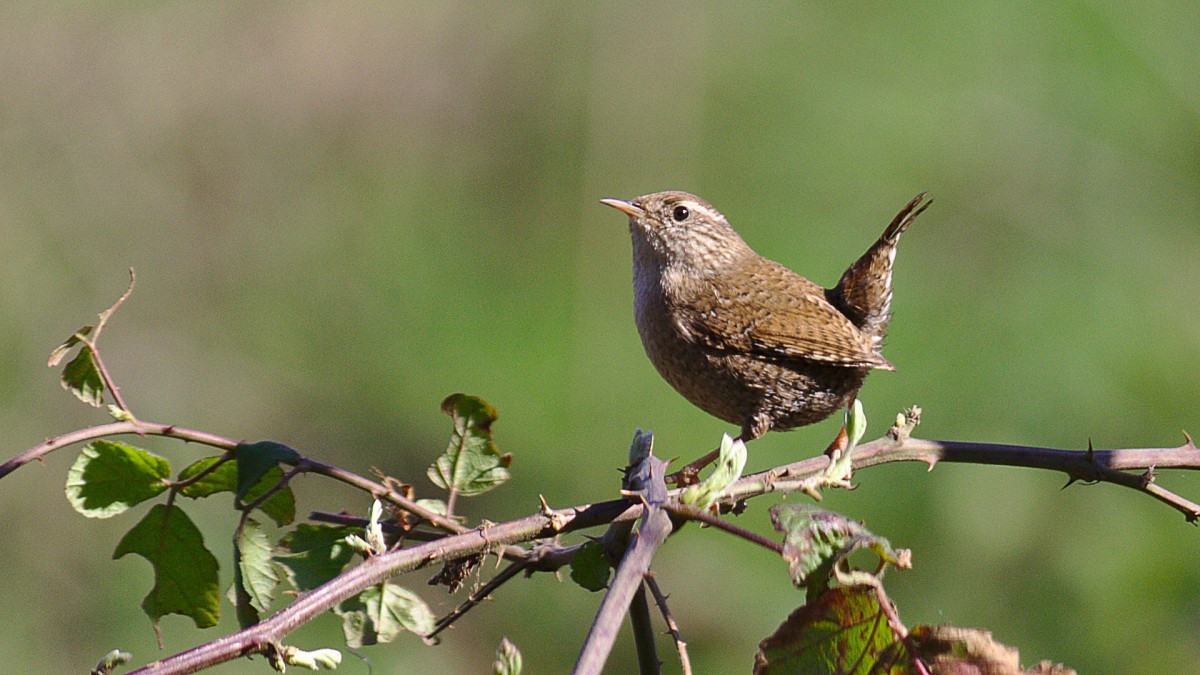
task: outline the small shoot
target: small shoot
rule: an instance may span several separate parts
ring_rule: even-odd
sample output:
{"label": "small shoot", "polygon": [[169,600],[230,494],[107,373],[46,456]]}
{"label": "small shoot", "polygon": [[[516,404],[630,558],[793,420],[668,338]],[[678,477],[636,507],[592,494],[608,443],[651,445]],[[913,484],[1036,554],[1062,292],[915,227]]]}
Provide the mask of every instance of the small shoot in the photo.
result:
{"label": "small shoot", "polygon": [[90,673],[90,675],[111,675],[117,667],[129,662],[133,658],[130,653],[114,649],[108,653],[98,662],[96,666]]}
{"label": "small shoot", "polygon": [[496,652],[495,659],[493,663],[493,675],[520,675],[523,666],[521,653],[515,645],[506,637],[504,637]]}
{"label": "small shoot", "polygon": [[713,510],[717,501],[723,496],[728,487],[740,478],[746,461],[747,453],[745,444],[741,439],[735,440],[725,433],[722,439],[718,457],[714,471],[703,482],[686,487],[679,497],[683,503],[697,506],[702,509]]}
{"label": "small shoot", "polygon": [[281,648],[277,660],[273,660],[272,666],[281,673],[286,665],[291,665],[315,671],[321,669],[335,670],[340,666],[342,658],[341,651],[327,648],[310,651],[301,650],[293,646],[288,645]]}

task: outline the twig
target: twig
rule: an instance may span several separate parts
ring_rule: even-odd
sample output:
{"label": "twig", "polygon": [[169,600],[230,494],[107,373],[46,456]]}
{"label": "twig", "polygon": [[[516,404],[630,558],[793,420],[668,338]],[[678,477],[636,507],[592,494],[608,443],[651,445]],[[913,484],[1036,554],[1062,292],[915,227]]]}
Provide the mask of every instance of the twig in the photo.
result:
{"label": "twig", "polygon": [[196,672],[246,655],[263,653],[291,632],[346,599],[392,576],[443,562],[493,550],[500,545],[506,545],[636,517],[642,508],[623,499],[553,511],[552,515],[541,512],[482,530],[473,530],[409,548],[393,550],[370,559],[348,570],[329,582],[301,596],[293,603],[256,625],[132,671],[130,675],[176,675]]}
{"label": "twig", "polygon": [[722,519],[703,509],[673,501],[665,502],[663,507],[672,513],[691,520],[696,520],[744,539],[782,555],[783,549],[782,544],[766,537],[753,532]]}
{"label": "twig", "polygon": [[[165,424],[137,420],[116,422],[82,429],[52,438],[21,453],[0,466],[0,479],[18,468],[53,451],[67,446],[100,438],[130,434],[162,436],[206,445],[227,451],[233,451],[240,445],[239,441],[218,435]],[[470,529],[456,521],[426,509],[407,497],[375,481],[338,467],[307,458],[303,458],[294,464],[301,471],[320,474],[358,488],[391,503],[424,519],[439,528],[449,532],[462,533]]]}
{"label": "twig", "polygon": [[91,353],[93,361],[105,387],[110,391],[117,407],[133,418],[132,412],[121,397],[119,390],[104,364],[99,350],[95,344],[106,325],[108,320],[123,303],[133,292],[136,279],[134,268],[129,267],[130,281],[126,290],[110,308],[100,313],[98,322],[90,337],[86,335],[77,334],[80,341]]}
{"label": "twig", "polygon": [[646,596],[645,583],[638,585],[629,606],[629,613],[639,667],[639,675],[659,675],[661,671],[661,663],[658,657],[653,627],[651,622],[649,606]]}
{"label": "twig", "polygon": [[671,532],[672,526],[666,511],[656,507],[649,507],[639,527],[632,537],[632,542],[618,567],[610,587],[593,622],[573,671],[574,675],[599,675],[614,644],[621,620],[641,583],[655,553]]}
{"label": "twig", "polygon": [[[1190,523],[1200,517],[1200,506],[1155,484],[1152,474],[1131,474],[1126,471],[1170,468],[1200,470],[1200,452],[1188,436],[1184,445],[1173,448],[1150,448],[1076,451],[1036,447],[952,441],[939,441],[888,435],[868,443],[857,446],[851,455],[855,470],[892,462],[915,461],[926,463],[931,469],[939,462],[946,462],[1034,468],[1059,471],[1068,475],[1068,482],[1108,482],[1138,490],[1167,504],[1184,514]],[[773,491],[793,491],[802,486],[805,478],[823,472],[829,463],[829,457],[819,456],[741,478],[728,489],[728,499],[734,501]]]}
{"label": "twig", "polygon": [[666,601],[667,599],[660,589],[653,572],[646,572],[644,579],[645,585],[649,588],[662,615],[668,627],[668,633],[672,636],[680,659],[682,670],[682,675],[693,675],[687,650],[687,643],[683,640],[680,630],[668,608]]}
{"label": "twig", "polygon": [[21,453],[0,466],[0,479],[27,463],[60,448],[78,443],[105,437],[129,434],[165,436],[189,442],[195,442],[225,450],[231,450],[237,447],[238,442],[221,436],[174,426],[138,421],[121,421],[77,430],[47,440]]}
{"label": "twig", "polygon": [[424,637],[428,639],[433,638],[485,599],[498,588],[527,568],[528,563],[524,560],[520,560],[511,564],[490,580],[481,588],[468,596],[467,600],[449,614],[437,621],[434,630]]}

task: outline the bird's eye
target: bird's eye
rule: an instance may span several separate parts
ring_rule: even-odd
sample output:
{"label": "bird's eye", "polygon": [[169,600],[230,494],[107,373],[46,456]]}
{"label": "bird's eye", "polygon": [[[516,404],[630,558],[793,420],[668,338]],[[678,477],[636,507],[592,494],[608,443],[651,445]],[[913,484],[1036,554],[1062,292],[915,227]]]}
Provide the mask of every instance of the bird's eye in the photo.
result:
{"label": "bird's eye", "polygon": [[690,215],[690,210],[686,207],[681,205],[674,208],[672,214],[673,219],[677,222],[684,222]]}

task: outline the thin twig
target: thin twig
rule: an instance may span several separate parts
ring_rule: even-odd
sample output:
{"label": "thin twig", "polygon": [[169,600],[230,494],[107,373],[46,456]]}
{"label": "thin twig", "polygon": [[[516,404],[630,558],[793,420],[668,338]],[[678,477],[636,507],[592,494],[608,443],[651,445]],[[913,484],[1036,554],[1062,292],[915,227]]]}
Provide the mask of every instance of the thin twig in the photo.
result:
{"label": "thin twig", "polygon": [[94,338],[99,336],[97,335],[90,338],[80,335],[80,340],[84,347],[90,351],[94,365],[95,365],[105,387],[110,391],[117,407],[126,413],[131,417],[135,417],[120,395],[119,389],[110,375],[103,361],[98,348],[96,347]]}
{"label": "thin twig", "polygon": [[653,572],[646,572],[644,579],[645,583],[651,592],[668,628],[668,632],[673,638],[680,659],[682,670],[682,675],[693,675],[687,650],[687,644],[683,639],[678,626],[669,610],[666,602],[667,598],[662,592],[658,585]]}
{"label": "thin twig", "polygon": [[673,501],[669,501],[662,506],[672,513],[691,520],[696,520],[744,539],[782,555],[783,551],[783,544],[729,522],[703,509]]}
{"label": "thin twig", "polygon": [[81,342],[91,353],[95,365],[104,385],[111,392],[116,406],[131,417],[135,417],[121,396],[119,390],[104,364],[96,343],[108,320],[123,303],[133,292],[136,279],[134,268],[129,267],[130,281],[126,290],[110,308],[100,313],[98,322],[90,337],[77,334]]}
{"label": "thin twig", "polygon": [[483,587],[469,595],[467,600],[449,614],[443,617],[436,622],[434,630],[424,637],[431,639],[447,628],[473,608],[488,597],[491,593],[526,569],[528,564],[524,559],[511,564],[486,583]]}

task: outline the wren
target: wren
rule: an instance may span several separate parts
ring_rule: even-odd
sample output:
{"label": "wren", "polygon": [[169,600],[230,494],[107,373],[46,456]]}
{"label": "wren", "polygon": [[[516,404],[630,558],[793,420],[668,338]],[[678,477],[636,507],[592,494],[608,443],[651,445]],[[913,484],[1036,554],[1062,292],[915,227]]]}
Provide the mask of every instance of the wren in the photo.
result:
{"label": "wren", "polygon": [[848,268],[834,288],[828,290],[753,251],[716,209],[706,201],[686,192],[668,191],[641,196],[633,200],[603,199],[599,201],[628,215],[632,240],[635,320],[645,352],[661,376],[691,403],[721,420],[740,426],[740,438],[747,442],[773,430],[787,430],[821,421],[852,402],[872,369],[895,370],[880,352],[890,317],[892,271],[898,238],[930,203],[923,192],[906,205],[867,252]]}

